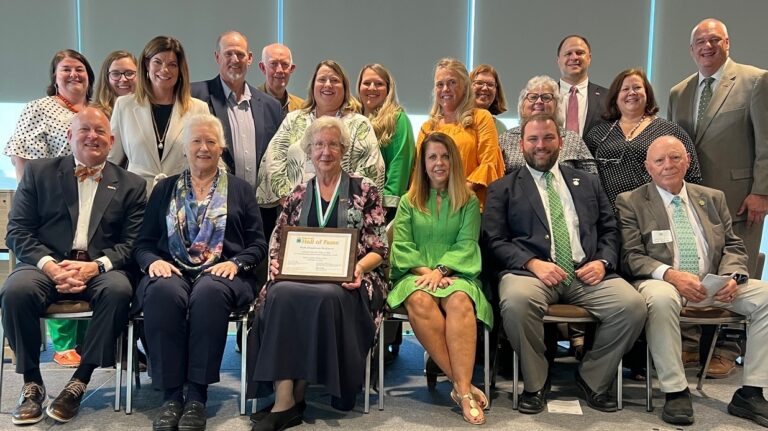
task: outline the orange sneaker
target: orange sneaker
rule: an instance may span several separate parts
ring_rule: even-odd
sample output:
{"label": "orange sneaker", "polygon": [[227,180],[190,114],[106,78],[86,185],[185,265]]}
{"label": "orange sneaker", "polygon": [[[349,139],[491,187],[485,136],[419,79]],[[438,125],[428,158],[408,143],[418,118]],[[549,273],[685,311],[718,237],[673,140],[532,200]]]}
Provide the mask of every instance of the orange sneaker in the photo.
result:
{"label": "orange sneaker", "polygon": [[70,349],[62,352],[56,352],[53,357],[54,362],[63,367],[68,368],[77,368],[80,364],[81,358],[79,354],[74,349]]}

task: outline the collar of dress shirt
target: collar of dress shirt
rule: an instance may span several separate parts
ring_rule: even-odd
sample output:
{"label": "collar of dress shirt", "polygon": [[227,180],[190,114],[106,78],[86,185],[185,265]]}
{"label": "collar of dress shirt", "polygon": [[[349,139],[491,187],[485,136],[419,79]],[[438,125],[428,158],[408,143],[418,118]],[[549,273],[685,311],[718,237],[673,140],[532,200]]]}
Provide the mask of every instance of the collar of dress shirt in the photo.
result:
{"label": "collar of dress shirt", "polygon": [[[731,60],[727,58],[726,62],[711,76],[716,80],[713,83],[719,82],[724,72],[725,65]],[[702,82],[707,78],[707,77],[700,73],[699,71],[698,76],[698,87],[701,87]]]}
{"label": "collar of dress shirt", "polygon": [[[579,83],[574,86],[578,89],[578,94],[585,94],[588,86],[589,81],[588,77]],[[563,94],[569,94],[572,85],[568,83],[561,79],[560,79],[559,83],[560,93]]]}
{"label": "collar of dress shirt", "polygon": [[[76,156],[72,156],[74,157],[75,165],[76,168],[79,165],[83,166],[87,166],[86,164],[79,161]],[[100,164],[95,166],[90,167],[93,168],[103,169],[105,167],[106,163],[106,161],[105,161]]]}
{"label": "collar of dress shirt", "polygon": [[[526,167],[529,171],[533,177],[536,182],[540,182],[545,185],[545,181],[543,178],[544,172],[539,171],[533,168],[526,163]],[[562,174],[557,163],[550,169],[554,177],[555,182],[562,182]]]}
{"label": "collar of dress shirt", "polygon": [[[235,103],[238,104],[242,103],[244,101],[251,101],[251,93],[248,85],[246,81],[244,84],[244,91],[242,96],[240,100],[236,100]],[[224,90],[225,100],[230,100],[230,95],[234,93],[228,86],[224,80],[220,77],[221,82]]]}
{"label": "collar of dress shirt", "polygon": [[688,198],[687,189],[685,180],[681,189],[679,193],[675,195],[656,185],[656,187],[662,199],[665,208],[669,207],[672,201],[675,196],[679,196],[684,204],[688,207]]}

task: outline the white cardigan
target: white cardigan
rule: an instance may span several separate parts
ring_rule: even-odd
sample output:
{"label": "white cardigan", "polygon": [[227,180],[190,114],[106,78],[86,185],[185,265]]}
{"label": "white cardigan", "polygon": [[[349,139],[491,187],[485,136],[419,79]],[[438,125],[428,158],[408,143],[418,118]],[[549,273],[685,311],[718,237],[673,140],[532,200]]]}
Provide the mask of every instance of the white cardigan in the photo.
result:
{"label": "white cardigan", "polygon": [[[162,158],[159,157],[151,114],[151,104],[138,104],[135,95],[126,95],[117,98],[114,107],[111,119],[111,127],[115,141],[109,156],[107,160],[122,166],[124,162],[128,162],[127,170],[140,176],[146,180],[148,196],[154,186],[160,179],[180,173],[186,166],[186,161],[183,149],[182,134],[184,123],[184,118],[181,114],[181,106],[179,102],[175,103],[168,127]],[[185,115],[209,113],[208,105],[200,100],[192,98],[190,108]]]}

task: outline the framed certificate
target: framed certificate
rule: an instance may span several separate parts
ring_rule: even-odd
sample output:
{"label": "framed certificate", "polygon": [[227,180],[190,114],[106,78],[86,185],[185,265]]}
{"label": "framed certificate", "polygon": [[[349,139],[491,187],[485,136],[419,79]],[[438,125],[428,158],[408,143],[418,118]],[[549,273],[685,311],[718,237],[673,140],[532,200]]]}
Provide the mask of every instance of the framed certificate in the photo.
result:
{"label": "framed certificate", "polygon": [[345,228],[315,228],[292,226],[283,228],[279,253],[280,271],[275,279],[279,281],[284,280],[327,282],[350,282],[354,280],[354,270],[356,262],[356,255],[359,232],[355,229]]}

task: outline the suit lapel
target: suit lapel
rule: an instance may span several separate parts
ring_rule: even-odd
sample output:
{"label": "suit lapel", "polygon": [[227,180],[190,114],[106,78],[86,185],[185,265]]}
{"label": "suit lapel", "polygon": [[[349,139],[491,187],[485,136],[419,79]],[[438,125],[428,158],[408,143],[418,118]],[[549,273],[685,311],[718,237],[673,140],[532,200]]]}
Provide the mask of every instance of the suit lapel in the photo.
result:
{"label": "suit lapel", "polygon": [[[668,213],[664,207],[663,201],[656,187],[653,183],[646,184],[646,191],[645,198],[648,202],[644,207],[650,214],[650,218],[656,221],[659,230],[666,230],[671,232]],[[669,256],[664,256],[664,258],[659,261],[669,262],[673,262],[674,255],[673,242],[669,242],[665,243],[665,248]]]}
{"label": "suit lapel", "polygon": [[256,145],[256,166],[258,167],[265,152],[268,142],[264,142],[265,131],[264,128],[264,121],[261,120],[264,118],[264,110],[263,103],[260,97],[256,95],[255,89],[251,87],[251,111],[254,121]]}
{"label": "suit lapel", "polygon": [[520,169],[518,176],[518,180],[517,182],[522,190],[522,193],[527,197],[534,212],[548,232],[550,230],[542,200],[541,200],[538,188],[534,182],[534,180],[527,168],[524,167]]}
{"label": "suit lapel", "polygon": [[[598,110],[599,106],[599,101],[600,91],[597,86],[591,83],[588,83],[587,91],[588,95],[587,106],[587,115],[585,121],[585,130],[589,126],[595,117],[599,114]],[[586,131],[581,134],[585,135]]]}
{"label": "suit lapel", "polygon": [[221,121],[223,128],[227,149],[222,155],[226,163],[230,168],[233,174],[235,174],[234,167],[234,153],[232,141],[233,139],[229,119],[223,85],[220,76],[218,76],[212,80],[210,87],[210,102],[213,109],[213,114]]}
{"label": "suit lapel", "polygon": [[102,172],[102,179],[98,184],[93,203],[90,217],[88,233],[88,243],[90,244],[92,238],[104,215],[106,208],[112,199],[117,190],[118,184],[117,176],[115,174],[115,167],[107,162]]}
{"label": "suit lapel", "polygon": [[[688,185],[687,189],[690,204],[696,213],[703,231],[704,238],[714,238],[714,233],[709,215],[710,211],[713,210],[711,199],[706,195],[698,191],[694,190]],[[715,250],[711,240],[707,241],[708,254],[710,257],[710,261],[715,255]],[[717,266],[713,264],[712,268],[716,268]]]}
{"label": "suit lapel", "polygon": [[696,142],[699,142],[729,94],[733,88],[736,77],[736,73],[734,72],[732,63],[729,59],[719,84],[713,93],[710,103],[701,120],[701,124],[697,124],[696,131]]}
{"label": "suit lapel", "polygon": [[[586,207],[586,200],[584,196],[584,187],[581,186],[583,179],[578,172],[567,170],[561,167],[560,171],[563,177],[563,179],[570,193],[577,215],[585,214],[590,211],[594,211],[594,208],[590,208]],[[588,233],[582,229],[588,227],[583,223],[579,223],[579,234],[581,239],[585,238]]]}
{"label": "suit lapel", "polygon": [[[162,172],[160,161],[157,148],[157,140],[155,135],[151,110],[151,104],[149,103],[144,106],[137,104],[133,109],[136,123],[141,132],[144,149],[154,163],[156,172]],[[165,150],[163,154],[168,154]]]}
{"label": "suit lapel", "polygon": [[680,96],[680,99],[677,105],[678,109],[677,115],[678,123],[689,135],[693,136],[695,131],[694,128],[696,123],[695,112],[695,102],[696,88],[698,84],[698,73],[692,76],[685,87]]}
{"label": "suit lapel", "polygon": [[79,205],[77,184],[77,180],[74,174],[74,169],[75,165],[73,156],[68,156],[60,162],[59,166],[58,177],[59,182],[61,185],[63,196],[69,212],[71,221],[72,233],[76,231],[77,222],[79,214]]}
{"label": "suit lapel", "polygon": [[179,137],[183,129],[181,107],[181,102],[175,101],[172,114],[170,118],[167,133],[165,140],[165,147],[163,151],[163,156],[161,160],[164,161],[172,152],[172,148],[177,145],[181,145]]}

